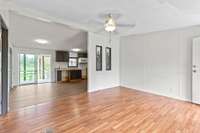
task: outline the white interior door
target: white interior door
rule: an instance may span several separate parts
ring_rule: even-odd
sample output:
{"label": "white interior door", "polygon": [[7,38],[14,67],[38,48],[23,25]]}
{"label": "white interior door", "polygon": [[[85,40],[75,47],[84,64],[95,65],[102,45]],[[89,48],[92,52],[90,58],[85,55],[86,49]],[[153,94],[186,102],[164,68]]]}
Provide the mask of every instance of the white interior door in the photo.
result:
{"label": "white interior door", "polygon": [[200,38],[197,38],[193,39],[193,58],[192,73],[192,102],[198,104],[200,104]]}

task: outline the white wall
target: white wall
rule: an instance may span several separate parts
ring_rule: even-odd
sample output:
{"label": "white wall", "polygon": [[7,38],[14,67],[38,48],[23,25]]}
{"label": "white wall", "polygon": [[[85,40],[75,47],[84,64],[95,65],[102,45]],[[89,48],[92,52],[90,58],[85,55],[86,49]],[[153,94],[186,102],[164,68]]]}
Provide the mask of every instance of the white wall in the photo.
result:
{"label": "white wall", "polygon": [[[109,40],[108,36],[103,36],[92,33],[88,33],[88,79],[89,77],[88,84],[88,91],[90,92],[108,88],[119,86],[119,45],[119,38],[115,37],[112,38],[112,43],[113,44],[109,45]],[[103,68],[102,66],[103,70],[101,71],[96,71],[96,45],[100,45],[103,46],[102,52],[103,56],[102,58]],[[105,47],[107,47],[107,46],[112,48],[112,70],[110,71],[106,71],[105,68]]]}
{"label": "white wall", "polygon": [[192,77],[192,39],[195,37],[200,36],[200,27],[190,27],[188,28],[158,32],[140,35],[123,37],[121,39],[120,51],[121,57],[121,67],[120,71],[121,79],[121,86],[123,86],[131,88],[149,92],[167,96],[184,100],[191,100],[191,91],[192,87],[191,83]]}
{"label": "white wall", "polygon": [[56,68],[55,59],[55,51],[53,50],[49,50],[35,49],[19,48],[14,47],[13,50],[13,60],[12,69],[13,67],[12,74],[12,86],[16,86],[19,85],[19,55],[20,53],[35,54],[37,55],[42,54],[51,55],[51,82],[54,82],[55,80],[55,66]]}

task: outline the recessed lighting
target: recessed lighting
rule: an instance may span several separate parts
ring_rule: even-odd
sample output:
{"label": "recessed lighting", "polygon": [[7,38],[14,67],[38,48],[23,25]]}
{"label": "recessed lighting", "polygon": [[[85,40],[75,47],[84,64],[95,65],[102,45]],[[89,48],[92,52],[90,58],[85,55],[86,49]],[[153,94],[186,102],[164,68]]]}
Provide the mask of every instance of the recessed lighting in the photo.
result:
{"label": "recessed lighting", "polygon": [[40,44],[48,44],[50,42],[44,39],[35,39],[34,41]]}
{"label": "recessed lighting", "polygon": [[81,51],[81,49],[77,48],[73,48],[72,51],[77,52]]}

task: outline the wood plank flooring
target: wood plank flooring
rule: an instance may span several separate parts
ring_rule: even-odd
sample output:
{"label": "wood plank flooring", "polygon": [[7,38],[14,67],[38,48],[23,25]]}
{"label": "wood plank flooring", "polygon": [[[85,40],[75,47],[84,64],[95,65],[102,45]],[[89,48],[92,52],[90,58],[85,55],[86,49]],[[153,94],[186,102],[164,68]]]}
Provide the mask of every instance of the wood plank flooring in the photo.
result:
{"label": "wood plank flooring", "polygon": [[46,128],[51,128],[56,133],[200,133],[200,106],[193,104],[151,94],[141,92],[120,87],[110,89],[87,94],[85,92],[71,96],[58,98],[49,102],[12,112],[8,113],[8,115],[4,117],[0,117],[0,133],[40,133],[44,132]]}
{"label": "wood plank flooring", "polygon": [[18,87],[11,90],[10,95],[9,104],[10,102],[10,111],[16,110],[22,108],[22,107],[33,106],[52,100],[57,99],[55,98],[65,97],[73,95],[76,95],[84,92],[87,91],[87,83],[88,82],[85,80],[80,81],[67,83],[47,83],[41,84],[27,85]]}

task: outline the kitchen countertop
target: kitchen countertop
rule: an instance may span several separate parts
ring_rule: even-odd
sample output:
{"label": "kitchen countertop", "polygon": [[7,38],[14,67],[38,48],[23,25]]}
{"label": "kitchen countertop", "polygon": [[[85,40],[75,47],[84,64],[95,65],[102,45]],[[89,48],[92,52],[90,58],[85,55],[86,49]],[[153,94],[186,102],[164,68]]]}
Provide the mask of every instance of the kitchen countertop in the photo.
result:
{"label": "kitchen countertop", "polygon": [[66,71],[79,70],[83,70],[79,68],[56,68],[57,71]]}

